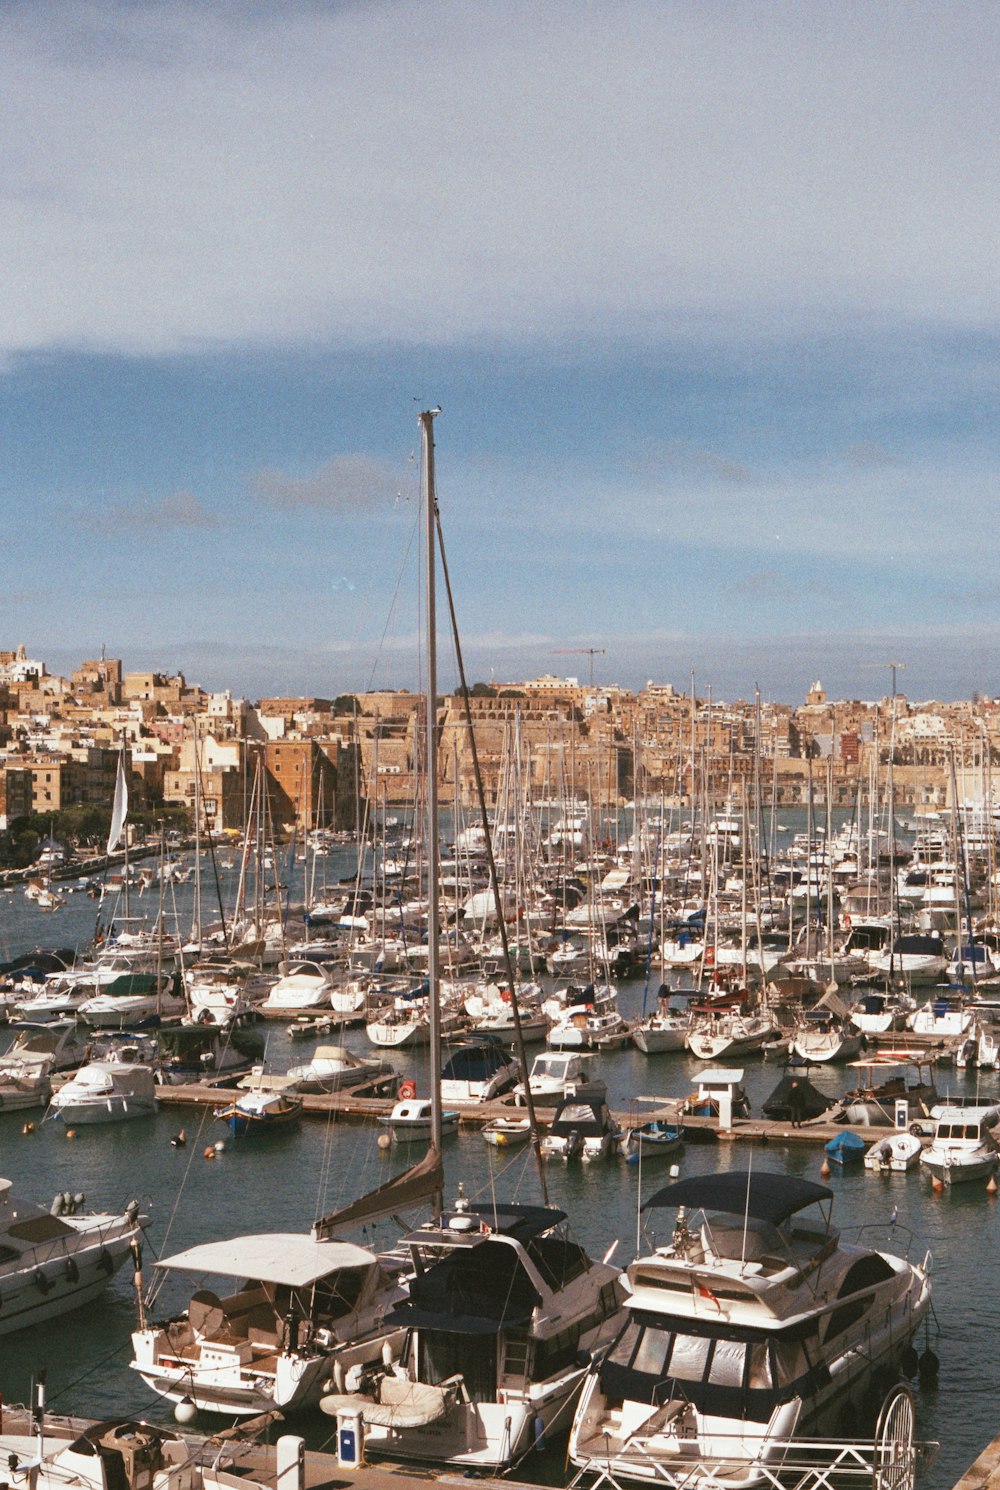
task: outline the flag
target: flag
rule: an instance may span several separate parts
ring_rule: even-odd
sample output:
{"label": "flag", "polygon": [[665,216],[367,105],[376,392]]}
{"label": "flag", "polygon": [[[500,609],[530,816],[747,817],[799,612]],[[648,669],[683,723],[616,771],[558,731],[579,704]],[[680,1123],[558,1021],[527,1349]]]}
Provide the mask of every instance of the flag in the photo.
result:
{"label": "flag", "polygon": [[721,1311],[722,1307],[718,1299],[708,1286],[699,1281],[695,1281],[695,1288],[698,1298],[704,1299],[712,1303]]}
{"label": "flag", "polygon": [[124,749],[119,754],[118,769],[112,816],[106,853],[111,854],[118,846],[122,836],[128,809],[128,787],[125,766]]}

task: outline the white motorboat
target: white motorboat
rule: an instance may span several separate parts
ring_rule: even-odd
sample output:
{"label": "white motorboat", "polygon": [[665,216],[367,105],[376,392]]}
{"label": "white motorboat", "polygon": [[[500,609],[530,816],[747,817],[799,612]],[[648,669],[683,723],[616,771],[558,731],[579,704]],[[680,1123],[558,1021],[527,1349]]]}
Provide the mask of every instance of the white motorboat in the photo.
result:
{"label": "white motorboat", "polygon": [[200,1410],[247,1417],[271,1410],[289,1411],[317,1405],[338,1355],[349,1367],[379,1361],[385,1340],[399,1342],[402,1332],[381,1327],[386,1310],[403,1297],[396,1269],[388,1270],[374,1253],[352,1243],[292,1233],[275,1233],[239,1237],[197,1245],[158,1262],[156,1267],[203,1277],[235,1279],[242,1283],[234,1292],[221,1295],[199,1287],[183,1315],[138,1329],[132,1336],[134,1356],[131,1366],[157,1395],[175,1402],[187,1398]]}
{"label": "white motorboat", "polygon": [[908,1016],[906,1023],[908,1029],[916,1034],[933,1036],[950,1040],[961,1040],[971,1034],[975,1015],[975,1009],[949,990],[940,990]]}
{"label": "white motorboat", "polygon": [[357,1056],[341,1045],[318,1045],[310,1061],[290,1068],[287,1073],[288,1080],[294,1084],[296,1090],[305,1093],[329,1093],[360,1084],[378,1077],[392,1075],[394,1069],[389,1062],[381,1058]]}
{"label": "white motorboat", "polygon": [[[379,1123],[388,1128],[392,1140],[398,1143],[429,1142],[432,1130],[432,1104],[431,1100],[408,1096],[395,1103],[389,1115],[379,1117]],[[441,1113],[441,1126],[443,1135],[456,1131],[459,1123],[459,1113],[453,1110],[446,1110]]]}
{"label": "white motorboat", "polygon": [[581,1353],[597,1350],[612,1333],[620,1299],[617,1268],[593,1260],[563,1231],[564,1212],[550,1207],[487,1202],[471,1204],[460,1194],[451,1210],[403,1238],[414,1265],[407,1301],[388,1314],[386,1322],[407,1327],[406,1344],[399,1360],[369,1375],[336,1372],[341,1386],[320,1402],[330,1415],[357,1408],[364,1418],[366,1452],[496,1471],[517,1462],[546,1432],[566,1422],[585,1372]]}
{"label": "white motorboat", "polygon": [[[575,1465],[610,1477],[672,1487],[710,1486],[746,1490],[774,1473],[794,1437],[837,1433],[846,1413],[859,1420],[881,1372],[895,1371],[930,1305],[929,1255],[920,1265],[874,1247],[845,1243],[830,1222],[831,1189],[806,1180],[768,1171],[719,1173],[685,1179],[658,1192],[645,1205],[654,1211],[677,1209],[671,1238],[629,1265],[625,1325],[611,1347],[591,1368],[573,1421],[568,1454]],[[801,1214],[814,1205],[821,1211],[815,1221]]]}
{"label": "white motorboat", "polygon": [[520,1063],[508,1055],[500,1041],[485,1039],[480,1041],[461,1044],[449,1057],[441,1072],[441,1099],[446,1102],[488,1101],[503,1096],[511,1090],[521,1073]]}
{"label": "white motorboat", "polygon": [[[583,1097],[606,1097],[605,1081],[594,1077],[591,1064],[595,1056],[591,1053],[559,1051],[542,1053],[535,1057],[526,1083],[536,1106],[555,1106],[567,1096],[578,1093]],[[520,1082],[513,1088],[516,1105],[524,1105],[526,1099],[525,1082]]]}
{"label": "white motorboat", "polygon": [[52,1091],[51,1078],[53,1073],[69,1070],[78,1065],[86,1058],[86,1047],[73,1020],[53,1020],[21,1027],[13,1045],[0,1059],[0,1111],[11,1111],[43,1105],[49,1100]]}
{"label": "white motorboat", "polygon": [[556,1109],[552,1121],[541,1142],[542,1153],[547,1156],[555,1156],[568,1160],[578,1157],[587,1160],[607,1158],[613,1153],[621,1131],[602,1098],[583,1098],[576,1095],[564,1099]]}
{"label": "white motorboat", "polygon": [[14,1198],[10,1180],[0,1180],[0,1336],[30,1327],[94,1301],[129,1256],[132,1246],[139,1243],[149,1218],[141,1215],[135,1201],[121,1215],[80,1211],[84,1197],[57,1196],[51,1209]]}
{"label": "white motorboat", "polygon": [[1000,1121],[1000,1112],[995,1106],[945,1107],[939,1110],[931,1143],[920,1155],[920,1167],[943,1184],[951,1185],[987,1179],[996,1173],[1000,1160],[997,1143],[990,1131],[990,1125]]}
{"label": "white motorboat", "polygon": [[904,933],[893,941],[890,948],[873,957],[870,963],[873,973],[881,977],[902,979],[910,986],[937,983],[944,975],[947,968],[947,954],[939,934]]}
{"label": "white motorboat", "polygon": [[91,1027],[103,1029],[124,1029],[163,1013],[180,1014],[185,1010],[178,983],[172,978],[149,973],[138,972],[121,975],[79,1006],[78,1013]]}
{"label": "white motorboat", "polygon": [[302,961],[291,964],[287,971],[274,983],[262,1005],[262,1011],[271,1012],[330,1007],[333,979],[328,969],[321,964],[309,961]]}
{"label": "white motorboat", "polygon": [[919,1165],[923,1147],[920,1137],[905,1130],[888,1135],[870,1146],[864,1157],[864,1164],[867,1169],[879,1173],[907,1172]]}
{"label": "white motorboat", "polygon": [[576,1008],[566,1011],[563,1017],[555,1022],[548,1031],[547,1044],[553,1050],[611,1050],[623,1048],[632,1040],[630,1028],[617,1009]]}
{"label": "white motorboat", "polygon": [[155,1041],[150,1044],[129,1041],[114,1048],[108,1047],[100,1056],[79,1069],[71,1079],[53,1093],[46,1116],[58,1119],[68,1126],[100,1124],[150,1116],[155,1113],[157,1105],[155,1087]]}

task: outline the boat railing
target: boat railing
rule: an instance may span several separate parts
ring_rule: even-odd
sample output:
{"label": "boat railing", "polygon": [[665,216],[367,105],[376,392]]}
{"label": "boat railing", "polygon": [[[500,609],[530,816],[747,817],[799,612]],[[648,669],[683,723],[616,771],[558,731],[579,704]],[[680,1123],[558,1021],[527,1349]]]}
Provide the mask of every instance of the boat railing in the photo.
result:
{"label": "boat railing", "polygon": [[627,1466],[615,1460],[613,1447],[606,1457],[596,1455],[580,1465],[568,1488],[574,1490],[586,1483],[589,1490],[625,1490],[616,1475],[632,1487],[637,1479],[674,1490],[761,1490],[844,1490],[865,1485],[872,1490],[914,1490],[918,1469],[925,1470],[934,1462],[941,1446],[935,1441],[914,1440],[914,1404],[911,1390],[902,1383],[884,1399],[872,1439],[777,1438],[766,1436],[756,1457],[747,1454],[745,1437],[733,1434],[734,1453],[725,1456],[723,1435],[712,1434],[717,1451],[710,1456],[697,1455],[690,1440],[683,1443],[683,1454],[667,1458],[652,1451],[634,1452],[640,1446],[634,1437],[630,1442],[630,1458]]}
{"label": "boat railing", "polygon": [[[876,1246],[908,1261],[919,1245],[910,1229],[904,1225],[888,1220],[884,1222],[867,1223],[851,1228],[843,1228],[840,1233],[841,1239],[855,1245]],[[929,1269],[931,1254],[926,1250],[923,1261]]]}

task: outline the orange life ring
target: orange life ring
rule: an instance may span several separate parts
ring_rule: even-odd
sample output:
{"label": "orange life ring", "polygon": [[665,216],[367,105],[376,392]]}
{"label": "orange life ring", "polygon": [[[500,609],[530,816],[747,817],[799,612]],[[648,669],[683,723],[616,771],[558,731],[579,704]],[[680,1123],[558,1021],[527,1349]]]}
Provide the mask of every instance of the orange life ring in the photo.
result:
{"label": "orange life ring", "polygon": [[416,1085],[414,1081],[409,1079],[401,1082],[398,1091],[399,1098],[403,1100],[407,1100],[415,1098],[416,1094]]}
{"label": "orange life ring", "polygon": [[512,1001],[512,994],[510,989],[506,988],[502,988],[500,992],[501,1001],[509,1005]]}

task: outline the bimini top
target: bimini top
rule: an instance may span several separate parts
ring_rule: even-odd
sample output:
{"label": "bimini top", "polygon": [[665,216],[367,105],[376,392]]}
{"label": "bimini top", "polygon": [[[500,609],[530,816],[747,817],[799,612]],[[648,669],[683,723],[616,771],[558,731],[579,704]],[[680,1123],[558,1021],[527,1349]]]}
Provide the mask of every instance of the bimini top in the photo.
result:
{"label": "bimini top", "polygon": [[368,1266],[377,1261],[373,1253],[350,1242],[318,1241],[298,1233],[272,1233],[245,1236],[198,1245],[157,1262],[155,1266],[297,1287],[309,1286],[337,1269]]}
{"label": "bimini top", "polygon": [[833,1191],[825,1186],[777,1172],[761,1171],[750,1173],[745,1171],[693,1176],[658,1190],[644,1205],[643,1209],[679,1206],[718,1211],[765,1221],[778,1225],[805,1206],[833,1199]]}

